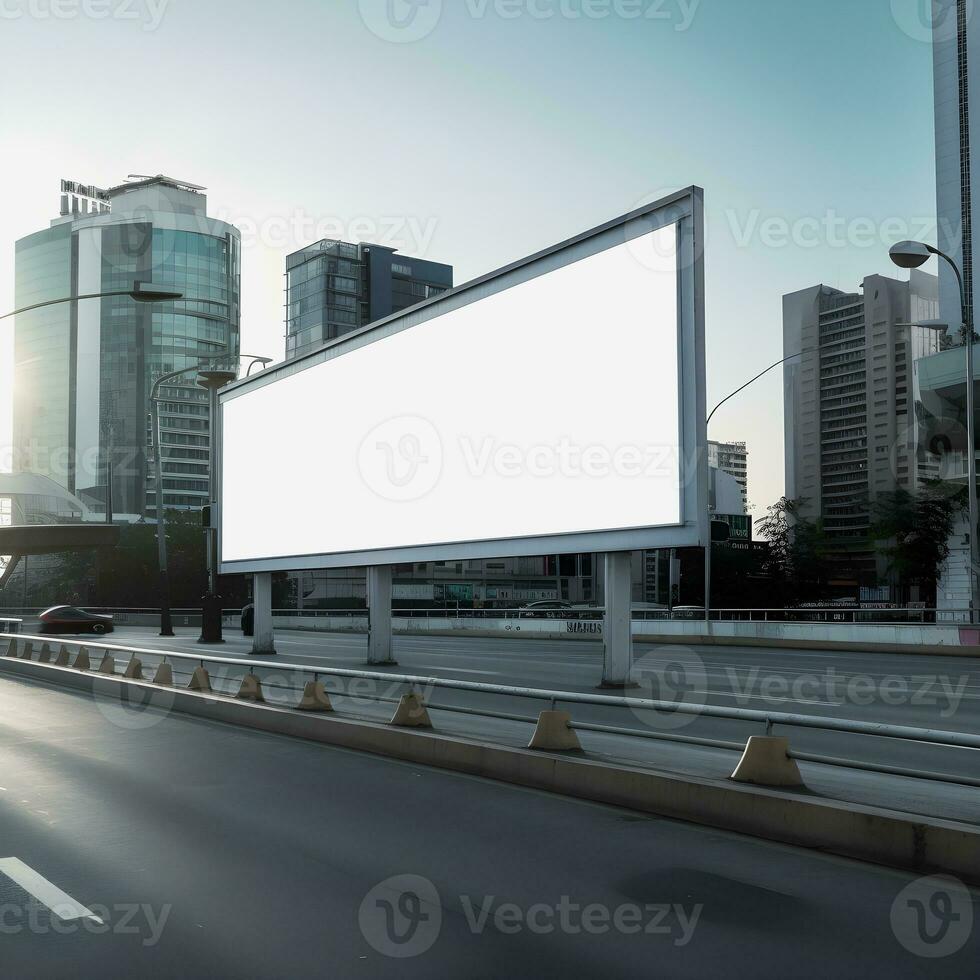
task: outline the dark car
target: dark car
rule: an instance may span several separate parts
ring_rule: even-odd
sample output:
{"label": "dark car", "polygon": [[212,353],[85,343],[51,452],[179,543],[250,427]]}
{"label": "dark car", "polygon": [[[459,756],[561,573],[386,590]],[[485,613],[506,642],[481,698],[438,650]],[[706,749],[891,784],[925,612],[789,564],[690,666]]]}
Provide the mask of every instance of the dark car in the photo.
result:
{"label": "dark car", "polygon": [[102,634],[114,632],[113,616],[91,613],[72,606],[62,605],[49,608],[40,614],[39,619],[41,624],[40,631],[44,633],[54,633],[77,634],[83,633]]}
{"label": "dark car", "polygon": [[560,600],[545,600],[526,604],[519,611],[520,618],[538,618],[559,619],[564,618],[573,607],[571,602]]}

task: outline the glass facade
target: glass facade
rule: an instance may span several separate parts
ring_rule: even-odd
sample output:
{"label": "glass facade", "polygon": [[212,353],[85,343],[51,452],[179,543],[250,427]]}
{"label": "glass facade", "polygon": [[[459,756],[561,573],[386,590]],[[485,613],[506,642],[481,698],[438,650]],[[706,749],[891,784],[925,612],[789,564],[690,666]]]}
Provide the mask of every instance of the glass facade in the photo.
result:
{"label": "glass facade", "polygon": [[[240,249],[236,236],[219,237],[184,231],[153,229],[151,280],[184,293],[184,299],[169,304],[153,304],[149,343],[144,375],[147,393],[155,380],[167,373],[195,367],[203,358],[230,352],[229,362],[236,365],[239,348]],[[161,388],[159,405],[164,472],[163,487],[165,506],[176,508],[203,506],[208,500],[210,433],[207,392],[196,384],[195,372]],[[157,489],[152,467],[147,480],[147,513],[155,517]]]}
{"label": "glass facade", "polygon": [[287,356],[292,357],[313,349],[360,326],[364,291],[365,269],[357,246],[341,242],[324,241],[287,258]]}
{"label": "glass facade", "polygon": [[[178,302],[140,304],[125,294],[69,303],[18,316],[15,327],[17,393],[14,420],[17,470],[49,476],[74,494],[94,513],[130,516],[156,516],[157,488],[151,450],[150,397],[155,381],[165,374],[195,367],[211,355],[226,355],[217,366],[237,366],[239,353],[240,239],[233,226],[206,217],[206,198],[191,187],[164,179],[116,188],[112,212],[64,220],[16,243],[16,306],[81,294],[127,293],[138,280],[184,293]],[[160,389],[165,505],[182,509],[207,503],[210,446],[207,392],[196,385],[196,371]]]}
{"label": "glass facade", "polygon": [[331,240],[323,240],[288,256],[286,278],[286,356],[293,359],[353,330],[417,304],[452,287],[453,267],[417,259],[402,259],[392,263],[393,249],[372,245],[358,245]]}
{"label": "glass facade", "polygon": [[[202,358],[230,351],[236,364],[239,347],[239,301],[240,261],[237,239],[156,227],[148,223],[138,222],[105,227],[101,240],[102,290],[106,292],[130,288],[135,280],[147,281],[185,294],[178,302],[139,305],[126,296],[103,299],[101,328],[100,479],[83,497],[92,508],[104,509],[111,462],[113,512],[156,516],[156,477],[150,453],[149,399],[155,380],[165,374],[197,366]],[[197,385],[194,372],[160,389],[161,444],[163,449],[165,503],[172,508],[203,506],[208,500],[209,445],[208,394]]]}
{"label": "glass facade", "polygon": [[[14,422],[15,470],[26,470],[48,476],[67,489],[73,489],[70,425],[72,382],[72,304],[62,304],[18,315],[14,321],[15,341]],[[71,226],[60,225],[18,241],[16,248],[15,309],[73,295]]]}

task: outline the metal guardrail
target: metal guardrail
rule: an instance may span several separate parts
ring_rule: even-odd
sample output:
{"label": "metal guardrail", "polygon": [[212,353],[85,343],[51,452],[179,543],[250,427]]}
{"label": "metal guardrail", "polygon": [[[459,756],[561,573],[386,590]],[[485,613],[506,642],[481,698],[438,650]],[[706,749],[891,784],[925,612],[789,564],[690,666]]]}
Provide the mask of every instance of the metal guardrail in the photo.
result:
{"label": "metal guardrail", "polygon": [[[405,685],[412,691],[422,688],[484,694],[543,702],[553,710],[559,705],[587,705],[692,715],[761,725],[769,735],[776,726],[839,732],[878,738],[918,742],[947,748],[980,749],[980,735],[823,716],[708,705],[699,705],[640,698],[501,685],[428,676],[309,665],[187,653],[43,635],[20,634],[7,643],[13,647],[27,642],[135,655],[157,658],[163,663],[219,664],[223,667],[247,668],[246,674],[256,675],[258,671],[293,673],[316,681],[324,677],[354,680],[384,681],[391,685]],[[802,761],[962,785],[980,787],[980,778],[920,770],[807,753],[790,752],[791,757]],[[742,751],[743,744],[649,729],[644,730],[572,721],[570,727],[577,730],[703,745]],[[437,704],[428,701],[427,708],[537,724],[535,717],[460,705]],[[361,691],[354,693],[339,691],[334,696],[381,702],[396,702],[398,698]],[[214,695],[234,697],[234,692],[213,691]],[[289,690],[299,692],[302,688],[298,686]]]}
{"label": "metal guardrail", "polygon": [[23,620],[18,618],[0,618],[0,634],[14,634],[18,633],[23,622]]}
{"label": "metal guardrail", "polygon": [[[761,622],[828,625],[909,625],[970,626],[970,609],[932,609],[918,608],[870,609],[822,607],[823,608],[711,609],[711,622]],[[396,607],[391,611],[396,618],[445,619],[567,619],[597,620],[603,618],[605,610],[600,606],[578,606],[556,610],[517,608]],[[701,606],[673,609],[633,609],[633,621],[705,621],[705,614]],[[273,616],[321,619],[335,617],[366,617],[370,614],[366,607],[329,609],[273,609]],[[88,611],[121,616],[159,616],[159,608],[136,607],[83,606]],[[11,607],[0,611],[19,616],[36,617],[44,609]],[[193,617],[201,615],[201,608],[171,610],[174,617]],[[240,608],[223,609],[223,616],[238,618],[242,612]]]}

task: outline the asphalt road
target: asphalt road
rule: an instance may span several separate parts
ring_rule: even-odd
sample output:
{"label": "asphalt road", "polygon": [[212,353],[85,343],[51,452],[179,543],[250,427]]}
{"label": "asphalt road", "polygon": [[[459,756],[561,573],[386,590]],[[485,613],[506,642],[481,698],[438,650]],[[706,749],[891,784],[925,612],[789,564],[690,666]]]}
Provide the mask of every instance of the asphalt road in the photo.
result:
{"label": "asphalt road", "polygon": [[[692,706],[709,705],[822,716],[971,733],[980,732],[980,661],[964,658],[882,653],[636,645],[636,675],[642,685],[634,694]],[[980,751],[813,729],[776,727],[775,733],[789,735],[793,751],[853,762],[909,769],[939,777],[939,781],[802,761],[800,765],[809,791],[829,798],[980,825],[980,788],[950,780],[980,778]],[[591,641],[399,636],[395,638],[396,672],[496,684],[593,693],[601,677],[602,646]],[[575,721],[631,729],[657,738],[579,731],[583,747],[593,755],[666,771],[723,779],[733,772],[747,737],[765,731],[761,724],[685,714],[575,705],[568,707]],[[546,704],[524,699],[432,689],[425,692],[434,723],[442,731],[518,745],[528,742],[532,723],[447,709],[461,708],[533,719]],[[365,669],[366,639],[360,635],[281,632],[277,636],[278,658],[256,658],[269,701],[294,702],[302,683],[294,674],[274,671],[276,662]],[[196,644],[197,630],[179,629],[177,638],[161,639],[154,629],[126,627],[109,636],[105,642],[219,657],[245,657],[251,643],[236,630],[226,630],[227,643],[205,647]],[[394,683],[362,684],[354,698],[348,682],[327,682],[339,711],[377,720],[386,720],[404,687]],[[244,670],[211,666],[215,688],[234,694]],[[177,680],[186,682],[194,663],[178,665]],[[729,747],[692,744],[690,738],[723,742]]]}
{"label": "asphalt road", "polygon": [[[5,978],[59,978],[552,977],[975,977],[979,948],[980,896],[946,884],[914,884],[914,876],[748,838],[176,715],[125,714],[113,703],[0,675],[0,968]],[[63,915],[91,913],[70,921],[56,915],[31,895],[46,899]]]}

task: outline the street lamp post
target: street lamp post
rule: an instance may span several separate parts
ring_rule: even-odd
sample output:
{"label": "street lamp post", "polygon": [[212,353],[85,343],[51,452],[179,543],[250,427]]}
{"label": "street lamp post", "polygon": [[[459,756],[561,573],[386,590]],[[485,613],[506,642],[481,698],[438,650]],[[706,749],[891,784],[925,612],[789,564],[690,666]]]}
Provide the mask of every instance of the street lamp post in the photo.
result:
{"label": "street lamp post", "polygon": [[[202,374],[206,373],[229,374],[234,378],[235,372],[208,372],[206,365],[215,362],[227,361],[231,358],[251,358],[249,373],[256,363],[264,365],[270,363],[272,359],[258,356],[221,353],[200,358],[196,365],[163,375],[153,383],[150,396],[151,414],[151,432],[156,480],[158,565],[161,613],[160,636],[174,637],[172,621],[166,537],[166,510],[164,504],[163,480],[162,438],[159,407],[159,389],[179,377],[194,373]],[[215,493],[214,415],[211,415],[212,441],[209,453],[209,495],[213,501]],[[209,595],[216,592],[212,554],[209,549],[208,561],[209,583]],[[220,641],[220,610],[219,606],[218,635]],[[209,528],[208,543],[212,544]]]}
{"label": "street lamp post", "polygon": [[[707,417],[706,428],[720,408],[733,398],[776,368],[797,357],[814,352],[817,348],[805,348],[805,349],[782,358],[771,365],[731,393],[719,402]],[[705,580],[704,584],[705,600],[705,621],[710,630],[711,589],[712,581],[712,548],[711,533],[705,548]],[[709,512],[709,532],[712,527],[711,515]]]}
{"label": "street lamp post", "polygon": [[205,358],[197,365],[163,375],[153,383],[150,395],[151,419],[151,432],[156,483],[156,501],[158,564],[161,614],[160,636],[170,637],[174,636],[172,622],[166,538],[166,523],[163,488],[162,444],[158,392],[162,386],[184,375],[199,371],[203,362],[228,358],[226,353]]}
{"label": "street lamp post", "polygon": [[105,298],[121,296],[128,296],[137,302],[144,303],[167,302],[183,299],[183,293],[171,290],[148,283],[135,281],[132,289],[77,295],[50,300],[26,306],[0,316],[0,320],[33,311],[45,307],[84,300]]}
{"label": "street lamp post", "polygon": [[221,618],[222,612],[222,598],[217,592],[217,549],[215,520],[217,503],[217,463],[220,456],[220,429],[218,413],[218,390],[237,378],[237,373],[232,371],[211,369],[199,372],[197,383],[208,391],[209,399],[210,441],[209,490],[208,520],[205,527],[208,576],[208,592],[203,599],[200,643],[223,643]]}
{"label": "street lamp post", "polygon": [[966,354],[966,364],[967,464],[970,562],[969,576],[970,588],[970,625],[976,621],[977,601],[977,575],[980,570],[980,550],[978,546],[978,509],[974,372],[974,337],[972,319],[962,271],[952,257],[937,248],[921,242],[903,241],[892,247],[890,255],[894,264],[903,269],[918,269],[934,256],[942,259],[953,269],[960,291],[962,329]]}

